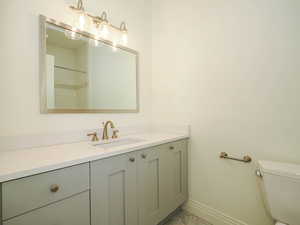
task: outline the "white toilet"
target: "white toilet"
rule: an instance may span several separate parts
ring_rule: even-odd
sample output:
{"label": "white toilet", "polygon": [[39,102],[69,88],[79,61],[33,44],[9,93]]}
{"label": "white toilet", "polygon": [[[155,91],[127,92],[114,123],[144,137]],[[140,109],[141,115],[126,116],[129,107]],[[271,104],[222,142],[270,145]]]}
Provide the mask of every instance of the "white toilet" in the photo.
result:
{"label": "white toilet", "polygon": [[267,161],[259,161],[259,166],[258,175],[261,175],[262,179],[261,185],[265,200],[266,205],[271,215],[276,222],[277,220],[276,225],[300,225],[300,165]]}

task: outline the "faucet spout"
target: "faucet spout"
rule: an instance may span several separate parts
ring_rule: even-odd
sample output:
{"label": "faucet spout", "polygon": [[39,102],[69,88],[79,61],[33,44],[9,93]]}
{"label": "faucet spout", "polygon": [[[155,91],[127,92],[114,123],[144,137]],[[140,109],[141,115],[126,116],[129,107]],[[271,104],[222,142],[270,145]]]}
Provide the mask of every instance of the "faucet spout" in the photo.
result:
{"label": "faucet spout", "polygon": [[107,140],[109,139],[108,132],[108,126],[109,124],[111,128],[114,129],[115,127],[112,121],[108,120],[110,121],[107,121],[104,125],[103,131],[102,140]]}

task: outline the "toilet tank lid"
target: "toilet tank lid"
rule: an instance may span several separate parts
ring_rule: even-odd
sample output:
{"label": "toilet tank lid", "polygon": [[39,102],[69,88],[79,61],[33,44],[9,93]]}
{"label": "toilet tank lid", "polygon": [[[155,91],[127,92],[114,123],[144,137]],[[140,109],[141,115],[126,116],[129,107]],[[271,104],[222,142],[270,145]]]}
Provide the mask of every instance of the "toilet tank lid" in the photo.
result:
{"label": "toilet tank lid", "polygon": [[272,174],[282,176],[288,177],[300,180],[300,165],[298,164],[286,163],[271,161],[258,161],[259,166],[262,173]]}

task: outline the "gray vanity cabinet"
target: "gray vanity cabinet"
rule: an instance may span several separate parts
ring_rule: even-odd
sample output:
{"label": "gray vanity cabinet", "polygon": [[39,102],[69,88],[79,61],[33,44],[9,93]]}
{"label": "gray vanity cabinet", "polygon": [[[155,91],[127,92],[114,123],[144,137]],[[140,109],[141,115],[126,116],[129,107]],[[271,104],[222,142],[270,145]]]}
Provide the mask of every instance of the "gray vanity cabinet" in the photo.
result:
{"label": "gray vanity cabinet", "polygon": [[163,152],[160,146],[147,149],[143,150],[138,153],[138,178],[139,212],[139,225],[153,225],[158,224],[161,220],[163,215],[162,214],[164,208],[163,203],[164,204],[163,198],[165,197],[164,193],[165,181],[164,179],[166,175],[165,173],[166,171],[163,167]]}
{"label": "gray vanity cabinet", "polygon": [[80,194],[62,201],[57,202],[41,208],[37,209],[25,214],[11,219],[3,222],[3,225],[90,225],[89,195],[88,191]]}
{"label": "gray vanity cabinet", "polygon": [[90,210],[89,195],[90,191],[89,178],[89,163],[82,164],[40,174],[9,181],[1,184],[1,195],[2,201],[0,202],[2,206],[0,224],[7,225],[90,225]]}
{"label": "gray vanity cabinet", "polygon": [[40,174],[6,182],[2,184],[2,189],[3,197],[2,195],[3,209],[3,220],[7,220],[11,218],[25,213],[52,203],[58,201],[65,199],[81,192],[89,190],[89,163],[78,165]]}
{"label": "gray vanity cabinet", "polygon": [[157,225],[173,211],[184,203],[187,199],[187,140],[181,140],[111,157],[52,171],[5,182],[0,185],[0,225]]}
{"label": "gray vanity cabinet", "polygon": [[140,225],[156,225],[187,200],[187,141],[185,140],[175,142],[166,144],[140,151],[138,157],[138,173],[139,207],[139,211]]}
{"label": "gray vanity cabinet", "polygon": [[184,141],[179,141],[171,143],[166,145],[167,158],[168,170],[168,177],[167,175],[168,183],[168,194],[169,212],[173,211],[179,206],[183,204],[187,200],[188,194],[188,184],[187,175],[188,171],[187,160],[187,140],[182,140]]}
{"label": "gray vanity cabinet", "polygon": [[137,225],[138,223],[137,190],[137,172],[136,153],[126,154],[102,160],[91,162],[91,217],[92,225]]}

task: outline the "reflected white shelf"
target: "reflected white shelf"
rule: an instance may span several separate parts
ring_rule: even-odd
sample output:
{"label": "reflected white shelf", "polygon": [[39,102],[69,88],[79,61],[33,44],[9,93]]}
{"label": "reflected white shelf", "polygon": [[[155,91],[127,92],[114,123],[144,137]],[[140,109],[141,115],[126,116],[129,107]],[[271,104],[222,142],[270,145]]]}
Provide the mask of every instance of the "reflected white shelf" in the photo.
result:
{"label": "reflected white shelf", "polygon": [[53,66],[57,69],[59,69],[75,72],[85,74],[87,74],[87,72],[82,70],[78,70],[73,68],[70,68],[62,66],[55,65]]}
{"label": "reflected white shelf", "polygon": [[59,83],[55,83],[55,88],[70,89],[78,89],[85,88],[87,87],[87,83],[81,84],[75,85],[77,84],[71,84]]}

